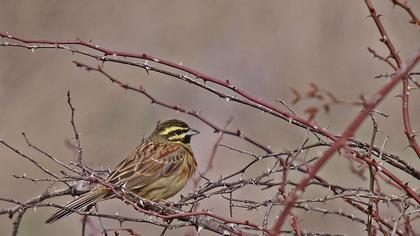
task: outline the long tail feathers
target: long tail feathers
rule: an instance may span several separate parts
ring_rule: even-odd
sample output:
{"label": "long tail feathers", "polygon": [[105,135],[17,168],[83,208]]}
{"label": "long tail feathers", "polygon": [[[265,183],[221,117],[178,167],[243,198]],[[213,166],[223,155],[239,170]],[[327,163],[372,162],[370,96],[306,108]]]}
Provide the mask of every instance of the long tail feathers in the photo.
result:
{"label": "long tail feathers", "polygon": [[71,214],[75,211],[79,211],[103,198],[103,197],[109,193],[106,189],[97,189],[97,190],[90,192],[85,195],[78,198],[68,203],[65,207],[73,210],[60,209],[53,213],[46,221],[46,223],[53,223],[62,218]]}

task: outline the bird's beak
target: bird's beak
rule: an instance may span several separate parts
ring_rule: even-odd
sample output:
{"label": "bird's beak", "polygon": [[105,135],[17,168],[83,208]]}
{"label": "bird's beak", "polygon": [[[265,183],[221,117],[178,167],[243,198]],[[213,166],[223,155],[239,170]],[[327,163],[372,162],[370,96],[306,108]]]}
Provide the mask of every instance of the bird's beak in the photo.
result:
{"label": "bird's beak", "polygon": [[186,134],[189,136],[191,136],[196,135],[200,133],[198,130],[191,128],[190,128]]}

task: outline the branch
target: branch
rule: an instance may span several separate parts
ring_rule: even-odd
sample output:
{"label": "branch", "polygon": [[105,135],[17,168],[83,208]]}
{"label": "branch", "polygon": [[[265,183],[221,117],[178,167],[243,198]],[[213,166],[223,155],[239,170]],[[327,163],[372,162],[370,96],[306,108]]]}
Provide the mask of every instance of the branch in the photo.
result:
{"label": "branch", "polygon": [[[403,83],[403,89],[401,97],[402,97],[402,111],[403,117],[404,131],[412,148],[420,159],[420,147],[415,138],[415,136],[411,126],[410,118],[409,113],[409,88],[408,73],[402,77]],[[394,45],[390,39],[371,1],[372,0],[364,0],[374,21],[381,36],[380,41],[385,44],[388,49],[389,49],[390,55],[395,61],[397,63],[397,67],[401,70],[403,70],[402,65],[403,62],[396,49]],[[392,1],[396,4],[400,1]],[[402,4],[399,5],[402,6]]]}
{"label": "branch", "polygon": [[[326,163],[337,150],[345,145],[348,138],[352,137],[355,132],[370,113],[403,78],[416,66],[420,59],[420,52],[418,52],[414,59],[394,76],[390,82],[381,89],[370,99],[365,108],[353,121],[344,132],[342,136],[327,150],[313,166],[310,170],[309,174],[289,196],[286,201],[287,204],[279,216],[273,229],[273,235],[277,235],[280,231],[286,219],[298,197],[303,193],[306,187],[325,163]],[[375,164],[376,171],[382,172],[389,177],[408,193],[407,194],[415,200],[420,205],[420,198],[414,190],[410,188],[389,171]],[[365,159],[366,162],[374,164],[373,161]]]}
{"label": "branch", "polygon": [[391,0],[393,4],[400,7],[406,11],[410,16],[412,19],[411,18],[410,23],[416,25],[416,26],[420,26],[420,20],[415,14],[412,9],[413,8],[409,5],[408,1],[402,2],[399,0]]}

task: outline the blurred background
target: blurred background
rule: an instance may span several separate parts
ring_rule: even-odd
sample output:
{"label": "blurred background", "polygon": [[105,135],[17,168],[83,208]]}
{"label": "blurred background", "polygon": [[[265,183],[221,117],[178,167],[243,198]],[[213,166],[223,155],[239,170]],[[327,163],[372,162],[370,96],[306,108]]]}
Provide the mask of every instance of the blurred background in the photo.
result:
{"label": "blurred background", "polygon": [[[379,42],[379,34],[363,1],[130,1],[13,1],[1,0],[0,19],[0,31],[7,31],[15,36],[33,39],[72,40],[77,38],[89,40],[103,47],[121,51],[142,52],[183,64],[218,78],[225,79],[256,96],[272,103],[279,98],[290,104],[294,98],[291,88],[305,92],[311,83],[334,93],[341,99],[357,101],[361,95],[369,97],[386,82],[382,79],[373,79],[378,74],[392,72],[386,64],[374,58],[367,50],[368,45],[386,57],[389,51]],[[173,118],[180,118],[202,132],[191,141],[203,172],[218,134],[198,120],[184,114],[153,105],[142,95],[122,90],[96,73],[89,73],[74,66],[71,61],[76,60],[97,65],[94,61],[59,50],[37,50],[33,53],[26,49],[2,47],[0,51],[0,137],[38,160],[52,170],[58,170],[56,166],[28,148],[21,134],[23,130],[32,142],[63,161],[69,162],[75,159],[73,151],[66,146],[66,141],[74,141],[70,122],[70,112],[66,102],[66,91],[71,92],[77,126],[80,132],[85,162],[99,168],[112,168],[154,128],[157,121]],[[231,129],[241,128],[246,134],[278,151],[290,150],[300,147],[305,136],[305,130],[299,129],[271,116],[219,98],[194,86],[154,73],[149,76],[143,70],[120,65],[105,64],[105,69],[119,79],[137,87],[141,85],[160,100],[192,110],[200,111],[210,120],[222,127],[232,115]],[[0,168],[0,196],[22,201],[42,193],[48,185],[15,179],[12,174],[41,178],[46,176],[28,162],[0,145],[0,157],[3,164]],[[403,132],[400,99],[395,97],[401,91],[399,86],[378,109],[390,116],[376,118],[381,130],[376,144],[380,146],[386,136],[391,136],[384,150],[398,155],[419,169],[419,160],[407,146],[408,142]],[[409,23],[409,15],[388,1],[373,1],[390,37],[404,59],[408,59],[420,45],[420,30]],[[74,215],[53,225],[42,223],[53,208],[42,208],[25,215],[19,235],[78,235],[81,231],[80,216]],[[313,231],[345,233],[353,235],[365,233],[362,226],[346,219],[296,211],[303,229]],[[321,171],[321,176],[347,187],[368,187],[368,182],[355,177],[349,168],[349,162],[341,156],[336,156]],[[333,106],[330,114],[320,113],[316,118],[318,124],[340,134],[361,108],[344,106]],[[220,147],[213,167],[207,177],[214,179],[231,173],[250,159]],[[103,212],[135,215],[135,211],[116,200],[100,203]],[[201,206],[222,215],[227,215],[228,203],[219,197],[206,200]],[[411,118],[414,131],[420,130],[419,92],[412,92],[411,97]],[[265,211],[234,210],[234,216],[260,223]],[[222,142],[262,155],[261,151],[236,138],[226,136]],[[126,224],[144,235],[155,235],[161,233],[161,228],[144,224]],[[255,194],[256,200],[270,198],[259,193],[257,188],[245,188],[234,195],[238,199]],[[0,216],[0,231],[4,236],[11,233],[13,220]],[[357,133],[359,139],[369,142],[371,133],[371,123],[367,121]],[[245,176],[258,175],[272,164],[272,160],[260,163]],[[302,117],[305,108],[316,103],[305,101],[292,108]],[[350,214],[365,216],[339,202],[330,208],[337,210],[344,208]],[[419,2],[412,1],[414,13],[420,14]],[[58,203],[66,203],[71,197],[49,200]],[[382,209],[384,217],[394,216],[392,210]],[[167,233],[171,235],[185,234],[185,228]],[[191,183],[181,193],[192,191]],[[0,208],[11,205],[0,201]],[[405,175],[401,175],[404,180],[414,181]],[[278,214],[280,208],[275,208],[273,215]],[[323,193],[313,192],[312,198]],[[179,195],[170,200],[177,202]]]}

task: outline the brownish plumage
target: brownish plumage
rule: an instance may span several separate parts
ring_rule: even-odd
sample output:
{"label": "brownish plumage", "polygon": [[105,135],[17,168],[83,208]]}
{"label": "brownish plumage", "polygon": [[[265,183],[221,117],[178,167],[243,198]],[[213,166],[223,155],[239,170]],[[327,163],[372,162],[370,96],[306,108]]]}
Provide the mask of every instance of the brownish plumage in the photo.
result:
{"label": "brownish plumage", "polygon": [[[190,144],[191,136],[200,133],[194,129],[189,128],[187,124],[178,120],[168,120],[157,125],[155,129],[149,137],[130,153],[126,159],[119,163],[106,180],[111,183],[117,186],[121,186],[143,198],[155,201],[164,200],[173,196],[181,190],[195,172],[197,165]],[[68,203],[66,207],[75,210],[81,210],[96,202],[114,197],[108,188],[101,186],[90,191],[84,195]],[[74,212],[70,210],[60,209],[47,219],[45,223],[52,223]]]}

